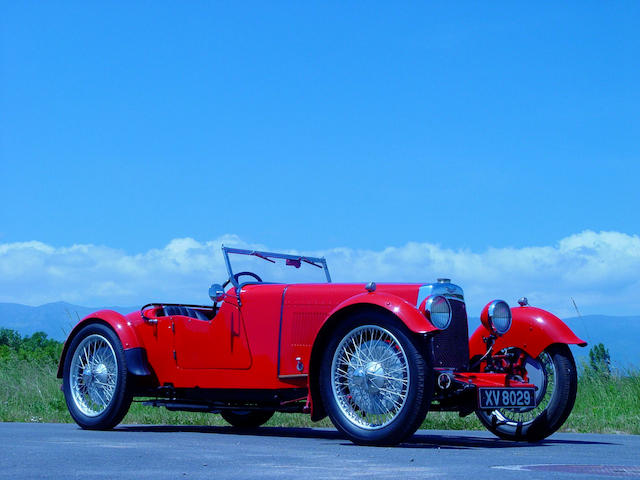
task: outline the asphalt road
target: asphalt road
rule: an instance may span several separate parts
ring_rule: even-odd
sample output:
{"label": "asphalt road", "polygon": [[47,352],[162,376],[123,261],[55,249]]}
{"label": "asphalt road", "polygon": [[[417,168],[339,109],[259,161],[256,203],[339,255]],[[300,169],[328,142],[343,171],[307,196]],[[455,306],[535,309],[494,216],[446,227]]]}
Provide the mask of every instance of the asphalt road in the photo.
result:
{"label": "asphalt road", "polygon": [[529,479],[640,478],[640,436],[624,435],[556,434],[539,444],[517,444],[497,439],[487,432],[439,431],[419,431],[409,442],[393,448],[362,447],[354,445],[340,436],[335,430],[298,428],[264,428],[251,432],[241,432],[225,427],[163,426],[123,426],[108,432],[84,431],[73,424],[34,424],[0,423],[0,478],[50,478],[54,479],[123,478],[148,479],[228,478],[239,479],[302,478],[306,480],[329,478],[391,478],[395,479],[434,478],[475,480],[525,478]]}

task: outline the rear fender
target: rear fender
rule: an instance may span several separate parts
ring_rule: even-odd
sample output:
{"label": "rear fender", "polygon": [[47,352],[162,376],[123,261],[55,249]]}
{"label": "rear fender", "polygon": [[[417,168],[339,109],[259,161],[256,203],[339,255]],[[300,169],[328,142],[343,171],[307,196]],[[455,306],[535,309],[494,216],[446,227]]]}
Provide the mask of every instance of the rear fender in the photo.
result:
{"label": "rear fender", "polygon": [[[576,336],[572,330],[559,318],[547,311],[533,307],[525,306],[512,308],[512,325],[508,332],[496,340],[493,351],[497,352],[508,347],[516,347],[527,352],[531,356],[535,358],[550,345],[558,343],[570,345],[574,344],[583,347],[587,345],[585,341]],[[483,337],[487,337],[491,334],[482,324],[472,335],[470,339],[470,358],[487,353]]]}
{"label": "rear fender", "polygon": [[310,357],[308,384],[309,393],[308,402],[312,420],[317,421],[326,416],[319,389],[319,369],[322,353],[328,342],[333,329],[340,320],[353,313],[362,309],[384,309],[398,318],[412,332],[422,334],[438,331],[426,318],[416,306],[395,295],[383,292],[369,292],[356,295],[342,302],[331,311],[323,323],[314,342]]}
{"label": "rear fender", "polygon": [[[143,346],[140,341],[132,324],[120,313],[110,310],[102,310],[93,313],[82,319],[72,330],[64,344],[57,372],[57,377],[61,379],[63,375],[64,361],[68,348],[78,331],[90,323],[102,323],[112,328],[118,336],[126,353],[128,349],[139,349]],[[141,374],[138,372],[131,372],[137,374]]]}

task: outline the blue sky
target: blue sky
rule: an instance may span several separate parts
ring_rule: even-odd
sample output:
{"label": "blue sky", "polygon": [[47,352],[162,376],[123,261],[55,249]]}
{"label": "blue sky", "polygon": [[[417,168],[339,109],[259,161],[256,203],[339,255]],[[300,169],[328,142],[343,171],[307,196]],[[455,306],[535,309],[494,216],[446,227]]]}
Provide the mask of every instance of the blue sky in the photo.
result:
{"label": "blue sky", "polygon": [[[613,256],[635,266],[635,241],[640,230],[638,179],[640,175],[640,40],[637,2],[538,2],[531,4],[461,2],[454,5],[322,2],[315,3],[117,2],[107,5],[82,2],[2,2],[0,12],[0,247],[33,241],[61,252],[75,245],[97,245],[129,257],[167,248],[174,239],[190,238],[203,245],[230,235],[248,244],[316,252],[339,248],[377,252],[414,243],[485,256],[493,249],[520,252],[529,247],[561,249],[561,242],[585,231],[619,233],[629,247]],[[50,295],[88,302],[108,301],[104,298],[53,290]],[[37,302],[26,294],[29,277],[23,276],[25,291],[12,290],[3,299]],[[522,288],[538,289],[533,277]],[[625,287],[639,280],[631,273]],[[5,273],[12,270],[5,254]]]}

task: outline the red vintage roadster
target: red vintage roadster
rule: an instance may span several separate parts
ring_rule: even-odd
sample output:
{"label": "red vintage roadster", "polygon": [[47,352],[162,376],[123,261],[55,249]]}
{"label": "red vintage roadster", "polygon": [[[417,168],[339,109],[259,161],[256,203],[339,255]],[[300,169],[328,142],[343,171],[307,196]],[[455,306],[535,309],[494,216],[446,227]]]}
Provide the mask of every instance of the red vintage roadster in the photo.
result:
{"label": "red vintage roadster", "polygon": [[[357,444],[395,444],[414,434],[429,411],[457,411],[462,416],[475,413],[486,428],[504,439],[538,441],[558,430],[573,408],[577,387],[576,367],[568,344],[586,345],[556,315],[528,305],[524,297],[514,309],[501,300],[490,301],[481,312],[481,326],[469,337],[463,289],[443,278],[428,284],[332,284],[325,259],[222,247],[229,276],[227,282],[210,286],[211,306],[153,303],[125,316],[107,309],[93,313],[77,323],[65,343],[58,373],[70,414],[83,429],[109,429],[117,425],[126,414],[134,397],[142,398],[148,405],[176,410],[218,413],[233,426],[246,428],[262,426],[275,412],[305,412],[315,421],[328,415],[338,430]],[[326,277],[326,283],[265,282],[255,271],[232,272],[231,254],[296,268],[318,268]]]}

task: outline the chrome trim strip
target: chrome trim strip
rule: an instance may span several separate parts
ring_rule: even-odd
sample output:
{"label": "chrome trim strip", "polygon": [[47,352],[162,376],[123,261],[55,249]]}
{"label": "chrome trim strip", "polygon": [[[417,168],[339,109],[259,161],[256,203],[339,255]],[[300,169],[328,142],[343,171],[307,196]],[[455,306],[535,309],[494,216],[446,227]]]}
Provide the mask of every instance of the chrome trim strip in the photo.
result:
{"label": "chrome trim strip", "polygon": [[236,290],[239,297],[239,285],[237,281],[234,277],[232,269],[228,255],[228,249],[222,245],[223,257],[224,255],[225,262],[229,276],[229,279],[236,289]]}
{"label": "chrome trim strip", "polygon": [[282,295],[281,304],[281,308],[279,324],[278,347],[277,373],[278,377],[280,377],[281,350],[281,342],[283,315],[284,306],[285,302],[285,296],[288,288],[288,284],[284,289]]}

